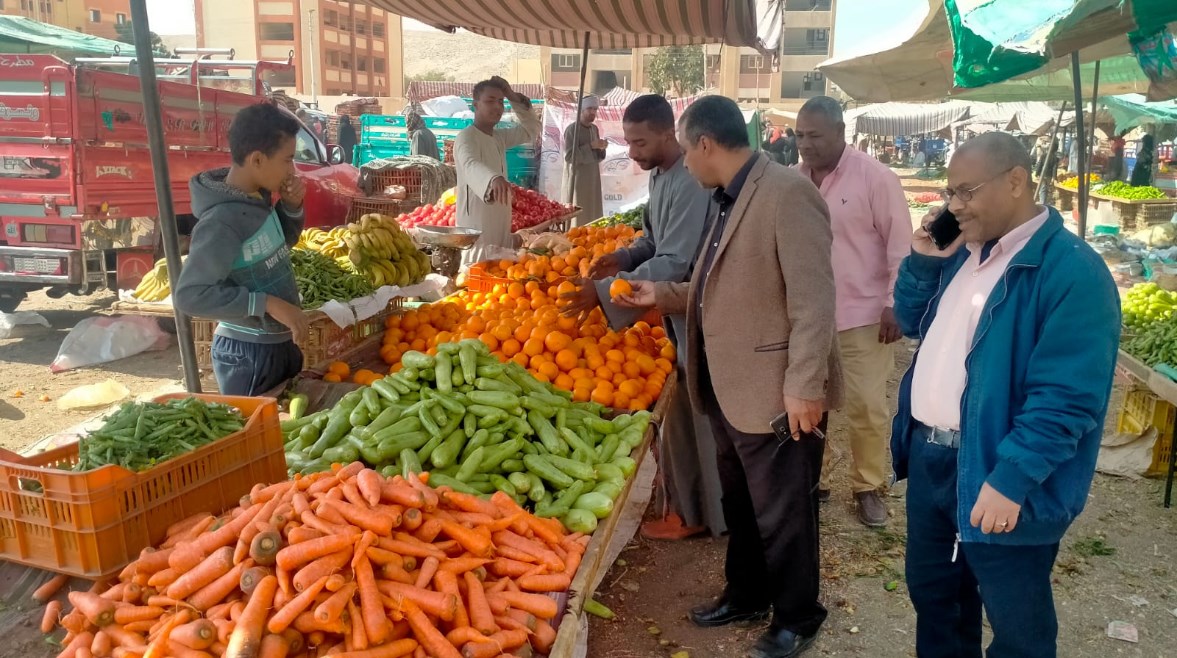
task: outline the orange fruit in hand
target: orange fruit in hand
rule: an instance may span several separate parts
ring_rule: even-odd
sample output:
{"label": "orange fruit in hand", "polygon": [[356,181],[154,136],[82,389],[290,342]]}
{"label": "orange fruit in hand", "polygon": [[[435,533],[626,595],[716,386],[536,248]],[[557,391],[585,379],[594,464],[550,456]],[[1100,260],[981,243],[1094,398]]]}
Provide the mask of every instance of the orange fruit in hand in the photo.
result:
{"label": "orange fruit in hand", "polygon": [[631,283],[624,279],[617,278],[610,284],[609,293],[611,298],[616,299],[622,296],[633,294],[633,287]]}

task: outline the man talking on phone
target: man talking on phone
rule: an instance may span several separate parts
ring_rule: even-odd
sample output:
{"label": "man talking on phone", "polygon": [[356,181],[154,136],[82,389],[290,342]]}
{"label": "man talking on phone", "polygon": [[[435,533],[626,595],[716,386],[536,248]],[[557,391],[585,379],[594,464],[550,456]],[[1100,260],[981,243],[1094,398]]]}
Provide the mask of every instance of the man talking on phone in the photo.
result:
{"label": "man talking on phone", "polygon": [[828,210],[816,187],[799,174],[751,150],[742,113],[733,100],[712,95],[692,103],[678,122],[685,166],[704,188],[716,188],[717,215],[713,219],[688,283],[633,281],[634,292],[618,303],[639,308],[657,307],[663,314],[686,314],[687,383],[693,403],[710,418],[716,442],[724,517],[730,532],[725,566],[726,588],[718,601],[690,610],[690,619],[699,626],[713,627],[766,617],[771,609],[772,623],[750,651],[753,658],[787,658],[801,654],[813,642],[827,614],[819,600],[818,480],[821,472],[827,410],[841,400],[841,377],[835,341],[835,287],[830,257],[832,237]]}
{"label": "man talking on phone", "polygon": [[[993,131],[962,144],[949,166],[945,208],[927,218],[913,238],[912,252],[901,266],[895,289],[895,315],[904,334],[922,342],[901,385],[892,438],[893,464],[897,479],[908,478],[906,578],[917,616],[916,650],[919,658],[981,657],[983,608],[994,635],[986,654],[992,658],[1055,658],[1058,627],[1050,576],[1062,536],[1084,507],[1093,475],[1112,384],[1120,330],[1120,306],[1116,288],[1105,264],[1088,245],[1065,229],[1058,211],[1035,203],[1031,157],[1012,135]],[[953,214],[961,232],[952,239],[951,221]]]}

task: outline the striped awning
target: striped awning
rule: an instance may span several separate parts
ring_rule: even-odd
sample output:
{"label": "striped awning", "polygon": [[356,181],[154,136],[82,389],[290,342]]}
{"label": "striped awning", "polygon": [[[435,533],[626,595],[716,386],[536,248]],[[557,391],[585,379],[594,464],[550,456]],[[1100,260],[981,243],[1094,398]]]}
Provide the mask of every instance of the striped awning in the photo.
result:
{"label": "striped awning", "polygon": [[[643,94],[621,87],[614,87],[613,89],[599,96],[601,107],[624,107]],[[546,98],[550,101],[555,101],[575,105],[578,101],[577,92],[548,87]]]}
{"label": "striped awning", "polygon": [[560,48],[583,48],[587,32],[590,49],[641,48],[716,42],[775,51],[781,32],[784,0],[360,0],[360,2],[452,32],[459,28],[481,35],[513,42]]}

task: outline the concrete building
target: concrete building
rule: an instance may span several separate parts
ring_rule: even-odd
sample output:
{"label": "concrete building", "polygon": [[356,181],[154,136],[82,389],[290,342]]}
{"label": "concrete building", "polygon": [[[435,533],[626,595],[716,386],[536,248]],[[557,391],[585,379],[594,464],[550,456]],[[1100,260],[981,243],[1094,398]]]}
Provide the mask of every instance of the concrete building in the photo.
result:
{"label": "concrete building", "polygon": [[129,0],[0,0],[0,14],[22,16],[46,23],[101,37],[118,40],[119,36],[116,25],[130,23]]}
{"label": "concrete building", "polygon": [[[837,0],[786,0],[783,37],[778,70],[774,71],[770,60],[753,49],[712,44],[704,47],[706,81],[710,89],[744,103],[764,105],[791,110],[798,108],[808,98],[829,93],[828,83],[815,67],[832,54]],[[639,91],[650,92],[645,74],[655,51],[651,49],[616,50],[594,50],[590,52],[586,86],[591,91],[611,86],[608,82],[616,78],[616,85]],[[540,54],[545,76],[551,86],[573,90],[578,87],[582,52],[578,50],[543,48]]]}
{"label": "concrete building", "polygon": [[238,59],[284,60],[293,52],[297,73],[289,78],[272,81],[273,87],[290,89],[299,94],[326,96],[344,96],[403,97],[403,47],[400,17],[366,5],[334,0],[261,0],[255,3],[243,3],[238,0],[195,0],[196,42],[201,48],[234,48]]}

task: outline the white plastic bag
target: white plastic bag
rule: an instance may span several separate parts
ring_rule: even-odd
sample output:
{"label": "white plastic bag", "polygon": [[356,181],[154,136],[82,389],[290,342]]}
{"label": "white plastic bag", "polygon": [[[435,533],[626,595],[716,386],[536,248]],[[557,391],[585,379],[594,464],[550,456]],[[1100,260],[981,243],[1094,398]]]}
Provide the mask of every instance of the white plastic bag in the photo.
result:
{"label": "white plastic bag", "polygon": [[62,410],[89,409],[99,408],[111,405],[124,399],[130,395],[129,388],[111,379],[101,382],[73,388],[57,400],[57,407]]}
{"label": "white plastic bag", "polygon": [[85,319],[73,328],[64,340],[56,358],[50,368],[51,372],[59,372],[119,360],[145,351],[166,349],[170,343],[170,336],[160,328],[154,318],[139,316],[126,316],[112,317],[102,316]]}
{"label": "white plastic bag", "polygon": [[427,116],[444,117],[452,117],[461,112],[469,112],[469,107],[461,97],[455,96],[441,96],[425,101],[420,105]]}
{"label": "white plastic bag", "polygon": [[0,340],[15,337],[19,332],[16,327],[39,325],[50,329],[50,324],[44,317],[37,313],[25,311],[19,311],[12,313],[0,313]]}

